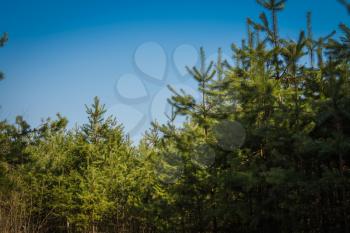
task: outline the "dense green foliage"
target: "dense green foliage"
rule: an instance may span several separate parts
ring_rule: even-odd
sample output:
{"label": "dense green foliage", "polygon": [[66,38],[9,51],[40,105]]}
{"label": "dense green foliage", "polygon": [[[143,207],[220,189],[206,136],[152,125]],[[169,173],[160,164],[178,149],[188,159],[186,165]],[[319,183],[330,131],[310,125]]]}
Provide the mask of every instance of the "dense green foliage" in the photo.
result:
{"label": "dense green foliage", "polygon": [[[133,146],[121,127],[112,116],[105,118],[105,108],[96,97],[91,106],[85,106],[89,122],[73,129],[67,129],[67,119],[58,114],[56,119],[48,119],[36,128],[32,128],[19,116],[13,126],[5,121],[0,122],[0,232],[172,232],[288,232],[292,233],[315,232],[350,233],[350,29],[344,24],[340,25],[341,34],[337,37],[333,33],[317,40],[312,36],[311,13],[307,14],[307,29],[298,36],[297,40],[283,39],[278,31],[277,13],[284,9],[284,0],[257,0],[272,16],[261,13],[259,22],[247,19],[248,35],[241,46],[232,45],[234,66],[230,61],[223,61],[220,49],[218,60],[205,65],[205,51],[201,49],[201,63],[199,67],[187,68],[197,82],[200,99],[170,87],[174,95],[169,101],[173,107],[173,114],[164,126],[155,122],[137,146]],[[188,118],[181,126],[175,126],[174,119],[181,115]],[[345,6],[350,7],[345,1],[341,1]]]}

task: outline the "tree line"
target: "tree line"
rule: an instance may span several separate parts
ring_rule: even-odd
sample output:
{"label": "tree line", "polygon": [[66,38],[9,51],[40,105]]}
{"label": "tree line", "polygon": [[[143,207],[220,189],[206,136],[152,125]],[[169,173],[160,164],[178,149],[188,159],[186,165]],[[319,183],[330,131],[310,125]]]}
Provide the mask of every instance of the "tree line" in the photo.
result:
{"label": "tree line", "polygon": [[[205,51],[201,47],[200,54],[201,61],[199,67],[188,67],[189,72],[197,82],[200,98],[196,98],[183,91],[170,88],[174,95],[168,100],[173,108],[166,124],[153,123],[136,147],[113,116],[107,116],[105,107],[96,96],[91,106],[86,106],[88,123],[72,128],[67,128],[68,120],[59,114],[53,119],[49,118],[33,129],[21,116],[16,118],[16,124],[0,121],[0,233],[89,232],[123,232],[127,233],[186,232],[212,233],[227,232],[253,233],[268,232],[300,233],[304,232],[327,233],[350,233],[350,225],[350,28],[344,24],[339,25],[340,32],[314,38],[312,31],[312,14],[306,13],[306,30],[301,32],[295,40],[283,38],[278,29],[278,13],[284,9],[286,0],[257,0],[267,13],[261,13],[258,21],[247,18],[247,35],[240,45],[232,45],[232,61],[223,60],[220,48],[217,60],[206,64]],[[173,122],[179,116],[185,116],[186,120],[179,126]],[[350,5],[345,1],[340,1],[346,8],[350,13]],[[0,46],[4,45],[8,36],[4,34]]]}

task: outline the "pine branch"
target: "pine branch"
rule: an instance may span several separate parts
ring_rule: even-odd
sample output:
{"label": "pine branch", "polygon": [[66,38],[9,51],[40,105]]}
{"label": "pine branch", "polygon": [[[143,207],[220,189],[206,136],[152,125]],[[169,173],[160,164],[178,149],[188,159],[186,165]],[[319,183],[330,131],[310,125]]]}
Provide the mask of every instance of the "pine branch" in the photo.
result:
{"label": "pine branch", "polygon": [[3,33],[3,35],[0,39],[0,47],[3,47],[8,40],[8,33],[4,32],[6,33]]}
{"label": "pine branch", "polygon": [[345,0],[339,0],[337,1],[344,5],[347,9],[347,10],[350,15],[350,3]]}

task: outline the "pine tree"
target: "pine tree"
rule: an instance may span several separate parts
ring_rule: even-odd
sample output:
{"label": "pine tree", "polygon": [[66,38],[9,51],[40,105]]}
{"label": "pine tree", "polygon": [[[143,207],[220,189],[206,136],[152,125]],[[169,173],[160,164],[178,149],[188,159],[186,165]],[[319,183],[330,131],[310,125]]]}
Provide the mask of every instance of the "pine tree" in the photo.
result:
{"label": "pine tree", "polygon": [[91,107],[86,106],[86,112],[88,115],[88,124],[83,125],[83,131],[87,140],[88,140],[92,143],[97,143],[101,136],[102,136],[103,126],[104,119],[103,116],[106,112],[105,105],[101,105],[98,97],[94,97],[94,102]]}
{"label": "pine tree", "polygon": [[175,94],[171,97],[170,102],[175,109],[176,114],[190,115],[194,121],[203,127],[206,136],[208,132],[210,112],[213,107],[209,101],[209,94],[208,96],[209,88],[209,84],[212,80],[216,72],[214,68],[214,64],[212,61],[207,67],[205,53],[203,47],[200,50],[200,65],[199,69],[196,67],[190,68],[186,67],[188,71],[192,76],[198,83],[198,89],[200,93],[201,97],[200,102],[193,97],[188,95],[181,90],[180,89],[181,94],[169,86],[170,90]]}
{"label": "pine tree", "polygon": [[279,52],[280,44],[278,28],[278,23],[277,12],[281,11],[283,10],[285,6],[286,0],[257,0],[258,5],[259,4],[271,12],[271,17],[272,25],[270,26],[267,18],[265,14],[263,12],[260,16],[260,18],[263,24],[257,26],[266,32],[268,36],[267,38],[272,44],[275,50],[274,51],[273,61],[275,68],[275,77],[276,79],[280,79],[283,75],[283,74],[284,73],[280,74],[281,70],[279,58]]}
{"label": "pine tree", "polygon": [[[247,38],[243,39],[241,45],[232,45],[232,56],[235,61],[223,61],[221,48],[216,61],[206,64],[204,51],[201,47],[201,62],[199,67],[188,68],[198,85],[199,99],[181,90],[174,90],[170,100],[173,110],[166,124],[161,125],[155,122],[136,148],[132,146],[121,125],[112,117],[105,117],[106,109],[96,96],[92,106],[85,106],[89,122],[73,129],[67,128],[68,120],[59,114],[56,119],[47,119],[34,129],[21,117],[17,117],[15,124],[0,121],[0,232],[131,232],[233,232],[303,232],[329,232],[340,233],[349,232],[350,210],[350,128],[347,123],[350,119],[350,100],[349,27],[341,23],[341,36],[333,38],[333,34],[313,40],[311,24],[311,14],[307,14],[307,33],[300,32],[297,39],[285,39],[277,31],[277,12],[283,9],[285,1],[257,1],[272,13],[272,27],[264,14],[260,14],[261,24],[247,20]],[[239,122],[245,130],[244,141],[235,144],[235,138],[229,134],[239,129],[230,127],[231,122]],[[179,114],[187,116],[180,127],[173,123]],[[224,147],[222,141],[231,143],[234,147]],[[304,59],[311,59],[308,66],[303,64]],[[347,7],[346,1],[340,1]]]}
{"label": "pine tree", "polygon": [[[275,46],[276,47],[278,47],[279,39],[278,31],[277,12],[278,12],[284,9],[286,1],[287,0],[257,0],[257,4],[258,3],[268,10],[271,11],[272,27],[272,33],[273,37],[271,39]],[[264,15],[263,18],[265,18]],[[265,21],[267,20],[262,20]]]}

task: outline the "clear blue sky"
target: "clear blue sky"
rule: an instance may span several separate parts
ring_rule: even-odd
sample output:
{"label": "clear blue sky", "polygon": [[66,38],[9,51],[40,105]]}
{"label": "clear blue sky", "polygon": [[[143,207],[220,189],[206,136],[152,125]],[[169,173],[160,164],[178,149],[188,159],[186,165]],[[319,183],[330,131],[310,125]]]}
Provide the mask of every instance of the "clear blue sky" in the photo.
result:
{"label": "clear blue sky", "polygon": [[[178,73],[173,58],[175,49],[184,44],[191,45],[198,48],[203,45],[209,55],[215,52],[218,47],[222,47],[227,55],[230,56],[230,43],[239,41],[245,33],[245,17],[257,18],[262,9],[254,0],[217,0],[213,1],[197,0],[155,1],[83,0],[15,0],[7,1],[1,0],[0,31],[8,31],[10,39],[8,44],[0,50],[0,69],[6,74],[6,79],[0,83],[0,119],[13,120],[15,115],[22,115],[34,126],[39,125],[41,118],[52,117],[58,112],[68,117],[71,125],[86,122],[84,104],[91,103],[93,96],[99,96],[106,105],[117,113],[117,118],[131,129],[136,121],[142,120],[147,123],[153,118],[157,108],[151,109],[150,104],[167,83],[175,84],[180,83],[190,86],[191,82],[184,78],[177,79]],[[305,15],[308,10],[313,11],[313,27],[315,35],[324,35],[337,28],[339,22],[350,23],[346,11],[336,0],[289,0],[285,11],[281,13],[279,23],[283,34],[293,38],[299,30],[305,28]],[[157,61],[164,66],[165,80],[158,82],[151,79],[141,71],[135,61],[138,47],[149,41],[158,43],[164,50],[164,56],[150,52],[148,62]],[[132,101],[125,101],[117,94],[116,83],[124,74],[133,74],[139,78],[150,96]],[[143,92],[135,81],[123,85],[122,91],[130,96]],[[140,112],[139,117],[127,112],[125,105]],[[149,124],[145,124],[137,130],[143,131]],[[157,114],[161,118],[164,111],[160,110]],[[186,54],[180,60],[186,60]],[[121,107],[117,104],[126,104]]]}

